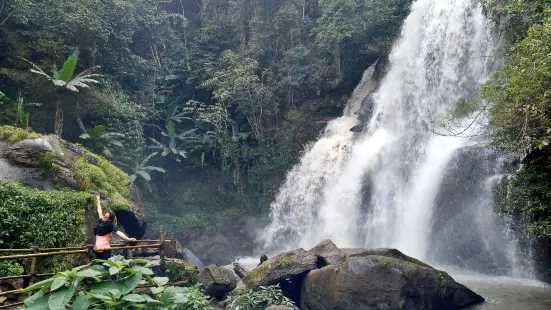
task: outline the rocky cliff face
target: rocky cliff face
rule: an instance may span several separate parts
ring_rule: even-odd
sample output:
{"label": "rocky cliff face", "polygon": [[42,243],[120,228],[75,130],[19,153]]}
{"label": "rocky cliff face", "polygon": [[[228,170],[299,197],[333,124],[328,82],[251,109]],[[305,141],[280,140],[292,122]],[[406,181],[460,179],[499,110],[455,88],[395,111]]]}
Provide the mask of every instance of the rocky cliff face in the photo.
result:
{"label": "rocky cliff face", "polygon": [[[143,208],[127,199],[128,195],[129,181],[128,175],[102,158],[79,146],[70,143],[52,135],[42,136],[19,129],[7,127],[2,127],[2,134],[0,138],[0,181],[5,181],[19,183],[25,186],[46,191],[65,189],[69,188],[75,190],[101,194],[105,208],[127,211],[121,218],[123,227],[130,231],[132,236],[142,237],[145,227],[142,221],[144,213]],[[92,242],[94,238],[93,231],[97,218],[95,210],[85,210],[85,220],[86,242]],[[14,139],[17,134],[20,138]]]}

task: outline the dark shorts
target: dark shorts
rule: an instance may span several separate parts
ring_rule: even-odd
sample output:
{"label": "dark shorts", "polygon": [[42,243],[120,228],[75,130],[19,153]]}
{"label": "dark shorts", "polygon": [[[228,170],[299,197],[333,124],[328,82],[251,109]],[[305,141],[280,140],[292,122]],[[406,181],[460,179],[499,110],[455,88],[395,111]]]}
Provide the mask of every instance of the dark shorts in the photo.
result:
{"label": "dark shorts", "polygon": [[110,250],[103,250],[103,251],[95,253],[97,259],[101,259],[105,260],[109,259],[112,255],[112,251]]}

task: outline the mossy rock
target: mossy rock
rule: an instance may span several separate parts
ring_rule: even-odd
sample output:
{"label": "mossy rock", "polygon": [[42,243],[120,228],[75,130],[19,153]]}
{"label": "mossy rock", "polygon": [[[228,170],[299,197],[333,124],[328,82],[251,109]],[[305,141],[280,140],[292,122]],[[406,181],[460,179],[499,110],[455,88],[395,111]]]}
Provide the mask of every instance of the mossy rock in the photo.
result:
{"label": "mossy rock", "polygon": [[0,141],[5,141],[11,144],[14,144],[21,141],[31,139],[35,139],[40,137],[40,134],[36,133],[32,131],[11,126],[0,126]]}
{"label": "mossy rock", "polygon": [[317,268],[317,256],[310,253],[302,249],[287,252],[270,258],[259,266],[247,274],[242,280],[247,287],[251,289],[261,286],[265,286],[279,283],[280,281],[297,276]]}
{"label": "mossy rock", "polygon": [[132,209],[132,206],[128,199],[129,193],[130,178],[125,172],[111,164],[108,160],[76,144],[72,144],[53,135],[42,136],[31,131],[3,125],[0,129],[0,140],[5,140],[10,144],[0,147],[0,156],[6,158],[13,166],[22,167],[42,168],[49,172],[54,184],[57,188],[70,188],[91,193],[98,193],[106,199],[105,204],[109,209],[122,210]]}

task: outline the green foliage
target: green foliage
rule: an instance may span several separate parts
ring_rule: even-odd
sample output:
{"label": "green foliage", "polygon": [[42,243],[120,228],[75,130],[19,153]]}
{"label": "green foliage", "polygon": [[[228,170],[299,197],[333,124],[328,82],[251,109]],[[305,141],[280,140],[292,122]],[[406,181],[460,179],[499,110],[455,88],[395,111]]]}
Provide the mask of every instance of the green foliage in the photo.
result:
{"label": "green foliage", "polygon": [[[121,256],[116,256],[106,260],[95,260],[90,264],[76,267],[68,271],[58,273],[52,278],[34,284],[25,289],[24,292],[39,291],[25,300],[25,307],[31,309],[65,309],[67,304],[71,304],[72,308],[77,310],[96,309],[115,310],[143,308],[153,309],[207,310],[212,309],[207,298],[198,287],[181,288],[165,286],[170,279],[163,277],[152,277],[154,273],[151,268],[158,265],[158,261],[150,261],[143,259],[126,260]],[[142,282],[150,285],[149,290],[143,293],[132,293]]]}
{"label": "green foliage", "polygon": [[39,156],[38,162],[39,166],[49,170],[51,170],[53,169],[55,154],[52,152],[44,152],[46,153],[41,153]]}
{"label": "green foliage", "polygon": [[551,168],[532,163],[527,165],[507,179],[505,186],[506,191],[505,199],[499,204],[499,212],[510,214],[514,216],[527,219],[529,223],[528,231],[541,238],[547,239],[551,239],[551,210],[550,206],[551,196]]}
{"label": "green foliage", "polygon": [[[36,131],[61,133],[61,114],[70,121],[65,122],[64,138],[72,142],[79,141],[78,117],[86,127],[83,131],[86,146],[123,164],[133,179],[151,180],[151,171],[170,172],[150,183],[138,183],[170,201],[169,211],[159,202],[159,219],[174,218],[168,225],[177,230],[177,225],[196,225],[221,221],[221,214],[232,216],[265,211],[283,174],[295,162],[304,144],[318,135],[320,121],[337,115],[334,102],[352,90],[369,64],[386,55],[412,0],[375,1],[359,0],[319,1],[311,0],[281,0],[253,2],[249,0],[160,1],[78,0],[31,1],[27,0],[4,0],[5,10],[0,16],[5,22],[0,28],[1,62],[0,83],[8,95],[20,92],[26,98],[46,104],[35,110],[29,123]],[[190,179],[193,174],[198,185],[211,190],[202,192],[201,203],[192,208],[164,194],[166,188]],[[123,134],[113,138],[123,146],[105,140],[97,147],[90,131]],[[86,88],[95,76],[83,76],[100,65],[105,76],[100,87]],[[81,183],[91,186],[93,176],[102,181],[100,173],[76,171]],[[310,116],[287,120],[287,115],[299,111]],[[53,102],[58,106],[55,123],[51,118]],[[152,159],[148,157],[148,148],[162,155]],[[21,58],[32,61],[33,74]],[[317,109],[306,108],[312,100],[318,103]],[[77,45],[80,53],[65,57]],[[61,90],[83,90],[83,95]],[[53,69],[53,74],[39,68]]]}
{"label": "green foliage", "polygon": [[40,137],[40,135],[30,130],[23,129],[10,126],[2,126],[0,129],[0,140],[10,142],[8,143],[14,144],[21,141],[28,139],[35,139]]}
{"label": "green foliage", "polygon": [[542,23],[547,18],[549,9],[551,5],[548,0],[513,0],[509,1],[495,0],[484,0],[483,5],[488,15],[498,23],[499,30],[502,32],[509,43],[515,43],[522,40],[526,35],[529,28],[533,25]]}
{"label": "green foliage", "polygon": [[29,128],[30,117],[30,113],[29,111],[31,107],[38,107],[42,105],[40,103],[30,102],[25,100],[20,94],[16,100],[11,100],[4,94],[0,91],[0,113],[2,114],[0,117],[0,124],[8,124],[25,129]]}
{"label": "green foliage", "polygon": [[187,280],[189,284],[194,284],[198,283],[198,279],[199,271],[196,266],[192,265],[169,262],[166,265],[166,272],[165,270],[167,276],[170,280],[170,282],[174,282],[183,281]]}
{"label": "green foliage", "polygon": [[[84,241],[84,210],[93,207],[92,196],[86,193],[71,191],[42,191],[35,189],[31,189],[12,183],[0,181],[0,239],[4,245],[10,248],[28,248],[32,246],[49,247],[61,247],[81,245]],[[65,260],[44,258],[39,260],[39,271],[64,268],[74,263],[74,257]]]}
{"label": "green foliage", "polygon": [[24,269],[20,264],[16,262],[6,261],[0,261],[0,277],[11,276],[15,276],[24,274]]}
{"label": "green foliage", "polygon": [[90,163],[86,157],[80,157],[76,159],[71,170],[74,178],[81,186],[83,190],[99,192],[102,196],[107,197],[110,201],[112,209],[128,209],[129,205],[127,198],[129,189],[130,179],[126,173],[114,166],[108,161],[98,156],[93,157],[98,163],[98,165]]}
{"label": "green foliage", "polygon": [[114,157],[110,149],[110,148],[114,147],[123,148],[123,144],[118,140],[125,137],[125,135],[121,133],[113,132],[107,132],[104,125],[98,125],[91,129],[87,130],[83,124],[81,119],[77,117],[77,122],[83,133],[78,138],[85,140],[90,140],[90,147],[96,152],[108,157]]}
{"label": "green foliage", "polygon": [[100,84],[95,78],[102,76],[98,74],[88,74],[88,72],[94,68],[85,71],[73,77],[73,73],[76,67],[78,56],[78,47],[72,55],[68,57],[64,65],[60,71],[53,70],[53,75],[51,76],[46,73],[37,65],[23,58],[22,59],[30,63],[33,67],[30,71],[46,78],[52,82],[55,86],[75,92],[79,92],[78,88],[89,88],[88,83]]}
{"label": "green foliage", "polygon": [[537,24],[530,27],[527,36],[521,41],[512,47],[510,55],[503,66],[490,82],[485,86],[484,91],[485,98],[492,104],[490,111],[492,118],[492,124],[498,131],[496,142],[501,145],[513,150],[529,151],[535,148],[541,149],[549,144],[551,136],[551,60],[549,56],[551,52],[551,16],[542,24]]}
{"label": "green foliage", "polygon": [[165,169],[155,166],[151,166],[147,165],[150,160],[159,153],[155,152],[142,159],[141,162],[137,161],[135,162],[134,166],[121,162],[120,164],[130,170],[130,182],[133,183],[139,175],[141,177],[147,181],[151,181],[150,172],[155,171],[163,173],[167,173]]}
{"label": "green foliage", "polygon": [[250,290],[241,295],[228,297],[229,310],[263,310],[272,305],[286,305],[290,306],[294,303],[285,296],[278,285],[271,286],[260,286],[258,290]]}
{"label": "green foliage", "polygon": [[489,0],[484,3],[487,13],[498,22],[499,28],[507,40],[507,53],[499,70],[483,89],[483,95],[490,105],[491,126],[495,133],[494,143],[509,150],[527,154],[522,168],[510,176],[504,187],[505,194],[504,199],[499,205],[499,211],[509,214],[524,221],[528,227],[528,231],[543,239],[551,239],[551,195],[549,179],[551,168],[549,161],[549,145],[551,141],[551,57],[551,2],[542,0],[523,0],[507,1]]}

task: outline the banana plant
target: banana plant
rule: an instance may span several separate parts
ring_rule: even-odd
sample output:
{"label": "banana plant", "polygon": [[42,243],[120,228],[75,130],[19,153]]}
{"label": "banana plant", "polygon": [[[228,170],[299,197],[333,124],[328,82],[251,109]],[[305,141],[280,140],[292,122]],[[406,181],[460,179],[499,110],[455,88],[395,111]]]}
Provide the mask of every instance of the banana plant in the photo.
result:
{"label": "banana plant", "polygon": [[108,157],[113,157],[110,147],[115,147],[124,148],[123,144],[117,139],[126,137],[124,134],[115,132],[107,132],[103,125],[98,125],[91,129],[87,129],[83,124],[81,119],[77,117],[77,122],[83,133],[78,137],[81,139],[90,141],[90,146],[94,151],[99,152]]}
{"label": "banana plant", "polygon": [[163,173],[166,173],[166,170],[160,167],[146,165],[152,158],[158,154],[158,152],[154,152],[145,158],[140,162],[136,160],[132,166],[124,162],[113,162],[125,168],[131,173],[129,175],[132,185],[137,178],[139,176],[147,181],[151,181],[151,177],[150,172],[155,171]]}
{"label": "banana plant", "polygon": [[[18,57],[21,59],[31,64],[33,68],[30,69],[30,71],[43,77],[52,82],[55,87],[61,90],[68,90],[74,92],[79,92],[79,88],[90,88],[89,83],[97,84],[101,83],[95,78],[103,75],[97,74],[91,74],[92,71],[100,67],[93,67],[82,72],[74,76],[74,72],[78,61],[79,51],[78,46],[74,51],[72,55],[68,57],[60,71],[54,69],[52,75],[45,73],[39,66],[24,58]],[[62,109],[60,92],[58,92],[56,105],[54,133],[59,136],[61,135],[63,123],[63,109]]]}
{"label": "banana plant", "polygon": [[4,93],[0,92],[0,105],[4,103],[12,104],[6,109],[6,113],[3,113],[1,121],[11,123],[15,126],[25,129],[29,127],[29,123],[30,117],[29,108],[41,106],[40,103],[31,102],[27,101],[20,95],[16,100],[12,100],[5,95]]}

